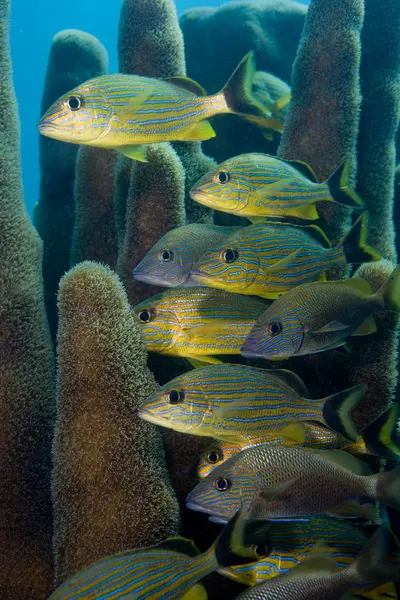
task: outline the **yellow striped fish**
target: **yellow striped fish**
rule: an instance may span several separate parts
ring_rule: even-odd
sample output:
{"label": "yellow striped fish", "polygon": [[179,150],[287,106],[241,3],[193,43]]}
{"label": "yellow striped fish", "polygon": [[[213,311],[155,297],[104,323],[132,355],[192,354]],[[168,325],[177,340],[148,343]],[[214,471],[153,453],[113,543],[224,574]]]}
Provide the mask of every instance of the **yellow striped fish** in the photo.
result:
{"label": "yellow striped fish", "polygon": [[[69,578],[50,596],[49,600],[97,600],[101,598],[111,600],[126,598],[133,600],[143,600],[180,599],[191,600],[205,598],[205,591],[196,583],[221,566],[229,566],[230,562],[237,564],[254,561],[257,555],[251,548],[246,550],[243,545],[243,519],[237,514],[223,531],[209,550],[201,554],[189,541],[181,538],[173,538],[156,547],[119,553],[100,560]],[[185,553],[173,550],[183,548]]]}
{"label": "yellow striped fish", "polygon": [[[304,441],[300,445],[317,449],[334,449],[346,451],[354,455],[373,455],[385,457],[394,460],[400,460],[400,449],[399,445],[400,437],[397,433],[397,424],[399,416],[399,408],[397,404],[386,411],[365,428],[357,437],[355,442],[348,441],[336,433],[330,430],[312,423],[304,423]],[[211,471],[233,456],[246,448],[266,441],[264,438],[250,437],[243,443],[214,440],[204,452],[197,465],[197,475],[201,478],[207,477]],[[287,446],[294,446],[300,444],[295,440],[291,440],[284,437],[271,435],[267,443],[276,444],[283,444]]]}
{"label": "yellow striped fish", "polygon": [[[289,85],[277,77],[269,73],[261,71],[257,71],[254,78],[253,94],[257,100],[271,112],[271,118],[270,129],[279,133],[283,132],[284,120],[289,108],[291,97],[291,93]],[[264,130],[264,137],[271,140],[273,137],[270,131]]]}
{"label": "yellow striped fish", "polygon": [[166,80],[123,74],[105,75],[85,82],[63,96],[50,107],[39,122],[38,128],[41,134],[62,141],[99,147],[115,149],[132,158],[145,161],[145,150],[139,145],[158,142],[205,140],[214,137],[215,133],[208,119],[218,114],[234,113],[262,126],[265,118],[268,127],[270,113],[263,108],[252,94],[252,86],[255,70],[253,53],[249,52],[243,59],[223,89],[215,95],[207,96],[199,84],[185,77],[177,77]]}
{"label": "yellow striped fish", "polygon": [[[162,387],[145,401],[138,414],[146,420],[179,431],[196,435],[209,436],[223,440],[245,442],[248,436],[265,437],[276,431],[291,432],[294,424],[310,421],[315,421],[333,429],[348,439],[356,440],[357,434],[350,412],[364,397],[366,387],[363,383],[323,399],[314,400],[308,398],[309,394],[303,382],[294,373],[284,370],[269,371],[243,365],[221,364],[193,370],[174,379]],[[294,437],[304,441],[304,429],[300,426],[300,435],[296,424]]]}
{"label": "yellow striped fish", "polygon": [[318,218],[316,203],[323,201],[335,202],[349,207],[358,209],[363,206],[362,200],[349,185],[349,163],[345,163],[336,170],[326,182],[318,183],[312,171],[306,164],[295,161],[288,161],[264,154],[250,153],[234,157],[222,163],[213,171],[205,175],[192,189],[190,193],[194,200],[211,208],[252,219],[263,217],[295,217],[307,220],[314,220]]}
{"label": "yellow striped fish", "polygon": [[191,272],[191,279],[197,283],[236,293],[254,295],[274,299],[284,292],[301,284],[319,280],[326,280],[325,273],[328,269],[347,263],[362,263],[381,259],[379,253],[366,245],[367,229],[367,218],[365,213],[356,222],[348,234],[337,247],[332,248],[322,230],[314,225],[302,227],[281,223],[255,224],[238,230],[220,244],[207,251],[193,266]]}
{"label": "yellow striped fish", "polygon": [[237,227],[225,227],[207,224],[194,223],[175,228],[165,234],[151,249],[133,271],[134,279],[155,285],[170,287],[182,286],[189,287],[199,285],[194,282],[190,276],[190,272],[195,261],[199,259],[206,251],[220,244],[241,228]]}
{"label": "yellow striped fish", "polygon": [[143,302],[133,308],[141,325],[147,349],[152,352],[180,356],[212,363],[219,362],[213,355],[232,354],[239,354],[241,345],[257,319],[267,309],[265,304],[261,299],[247,297],[202,287],[170,289]]}

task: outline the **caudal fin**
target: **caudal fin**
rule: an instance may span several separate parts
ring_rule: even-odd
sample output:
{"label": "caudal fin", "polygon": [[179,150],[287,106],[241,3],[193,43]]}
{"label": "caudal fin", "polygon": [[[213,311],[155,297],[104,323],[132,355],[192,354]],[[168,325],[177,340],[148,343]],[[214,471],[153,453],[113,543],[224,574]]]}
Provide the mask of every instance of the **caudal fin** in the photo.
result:
{"label": "caudal fin", "polygon": [[347,263],[361,263],[381,260],[380,254],[366,243],[368,230],[368,219],[367,214],[365,211],[356,221],[346,236],[339,245],[343,248],[343,250]]}
{"label": "caudal fin", "polygon": [[400,467],[398,467],[392,471],[380,473],[373,476],[376,480],[376,499],[396,510],[400,511]]}
{"label": "caudal fin", "polygon": [[220,567],[226,567],[254,562],[259,559],[259,555],[250,547],[245,547],[244,542],[246,518],[244,512],[238,511],[232,519],[231,519],[215,542],[215,557]]}
{"label": "caudal fin", "polygon": [[353,563],[349,568],[356,570],[358,578],[360,582],[370,582],[375,581],[379,582],[388,581],[400,581],[400,569],[396,566],[390,566],[388,563],[388,557],[390,542],[392,538],[391,532],[383,527],[379,527],[374,533],[368,541]]}
{"label": "caudal fin", "polygon": [[400,437],[396,435],[397,423],[399,416],[399,406],[396,404],[384,412],[376,419],[361,431],[361,434],[365,443],[367,450],[370,454],[387,458],[398,460],[400,459]]}
{"label": "caudal fin", "polygon": [[357,437],[357,430],[351,415],[351,412],[355,406],[357,406],[364,396],[366,391],[366,384],[359,384],[326,398],[323,408],[323,417],[326,425],[346,438],[350,440],[355,441]]}
{"label": "caudal fin", "polygon": [[388,279],[378,291],[377,294],[379,296],[383,299],[385,309],[397,312],[400,312],[400,266],[397,266],[394,270],[391,275]]}
{"label": "caudal fin", "polygon": [[350,171],[350,166],[349,161],[346,161],[332,174],[326,182],[333,200],[338,203],[349,207],[359,209],[364,206],[364,202],[356,192],[350,185],[350,181],[349,177]]}
{"label": "caudal fin", "polygon": [[229,110],[234,113],[248,120],[257,124],[261,127],[265,127],[269,130],[271,123],[271,113],[264,108],[257,100],[252,93],[253,81],[255,72],[254,53],[250,51],[241,61],[221,92],[224,96]]}

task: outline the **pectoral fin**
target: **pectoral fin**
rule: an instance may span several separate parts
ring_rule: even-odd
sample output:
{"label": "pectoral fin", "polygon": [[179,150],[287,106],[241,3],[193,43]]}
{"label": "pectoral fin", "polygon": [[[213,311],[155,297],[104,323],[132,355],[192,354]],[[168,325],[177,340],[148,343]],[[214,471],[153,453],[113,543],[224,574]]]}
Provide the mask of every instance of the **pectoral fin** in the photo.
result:
{"label": "pectoral fin", "polygon": [[341,331],[345,330],[349,328],[349,324],[344,323],[340,321],[334,320],[332,320],[319,329],[309,332],[311,336],[312,335],[324,333],[328,333]]}
{"label": "pectoral fin", "polygon": [[292,253],[270,265],[263,267],[263,270],[266,275],[272,274],[279,273],[288,268],[295,260],[301,251],[301,247],[292,252]]}

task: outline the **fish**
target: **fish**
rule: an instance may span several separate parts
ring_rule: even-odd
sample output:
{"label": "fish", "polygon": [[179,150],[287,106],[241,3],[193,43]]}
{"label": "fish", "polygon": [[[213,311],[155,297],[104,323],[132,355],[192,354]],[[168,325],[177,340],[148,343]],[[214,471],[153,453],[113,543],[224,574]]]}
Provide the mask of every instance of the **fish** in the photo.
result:
{"label": "fish", "polygon": [[239,354],[241,346],[259,316],[264,312],[266,305],[261,299],[237,295],[202,287],[168,289],[140,303],[132,309],[140,324],[147,350],[153,352],[184,357],[209,363],[221,362],[213,355]]}
{"label": "fish", "polygon": [[334,202],[353,209],[363,208],[364,202],[350,185],[350,165],[348,161],[339,166],[333,174],[324,182],[318,182],[311,168],[304,163],[297,161],[288,161],[277,157],[259,153],[248,153],[231,158],[223,162],[214,170],[206,174],[195,184],[190,193],[193,200],[208,207],[254,220],[267,217],[295,217],[305,220],[315,220],[319,218],[316,204],[322,201]]}
{"label": "fish", "polygon": [[251,93],[255,70],[254,53],[250,51],[242,60],[222,90],[215,95],[207,96],[205,90],[197,83],[187,77],[175,77],[164,80],[134,75],[118,74],[105,75],[88,80],[67,93],[52,104],[42,117],[38,125],[39,132],[45,136],[67,142],[105,148],[112,148],[133,159],[146,162],[145,144],[174,141],[198,141],[210,139],[216,135],[208,119],[218,114],[231,113],[238,115],[262,126],[265,118],[267,127],[270,115]]}
{"label": "fish", "polygon": [[172,538],[156,547],[122,552],[101,559],[69,578],[54,591],[48,600],[76,600],[84,598],[88,600],[127,598],[131,600],[183,599],[190,600],[205,598],[205,591],[198,587],[194,591],[194,586],[203,578],[221,566],[227,566],[255,560],[258,556],[251,548],[244,548],[244,530],[243,517],[238,513],[221,533],[210,549],[201,554],[189,541],[181,538]]}
{"label": "fish", "polygon": [[181,227],[175,228],[165,234],[152,248],[133,270],[133,276],[135,280],[142,281],[150,284],[168,287],[175,287],[179,286],[190,287],[200,285],[195,282],[190,274],[193,263],[209,249],[220,244],[241,228],[239,227],[225,227],[208,224],[193,223]]}
{"label": "fish", "polygon": [[209,436],[223,440],[245,442],[248,436],[265,437],[280,431],[286,431],[286,435],[303,441],[304,433],[302,423],[308,421],[316,421],[338,432],[347,439],[356,440],[357,432],[350,413],[364,397],[366,389],[365,384],[359,384],[326,398],[315,400],[309,398],[309,392],[300,378],[289,370],[265,370],[243,365],[222,364],[208,366],[190,371],[169,382],[144,401],[139,410],[139,416],[147,421],[185,433],[203,436]]}
{"label": "fish", "polygon": [[253,94],[260,104],[266,107],[271,113],[270,132],[267,128],[263,132],[264,137],[269,140],[273,139],[272,132],[283,133],[284,121],[290,105],[291,97],[291,92],[290,87],[287,83],[270,73],[262,71],[256,71],[253,81]]}
{"label": "fish", "polygon": [[[314,423],[304,423],[304,441],[292,440],[279,434],[275,436],[271,435],[268,439],[268,443],[275,444],[283,444],[287,446],[295,446],[300,445],[311,448],[320,449],[334,449],[346,451],[354,455],[368,455],[379,456],[400,461],[400,437],[397,433],[397,425],[400,410],[398,404],[394,404],[375,419],[360,432],[355,442],[350,441],[333,431]],[[213,440],[201,455],[197,465],[197,476],[202,479],[207,476],[218,466],[222,464],[231,457],[248,447],[265,442],[265,438],[249,436],[244,443]]]}
{"label": "fish", "polygon": [[380,254],[366,244],[367,230],[367,217],[365,212],[356,222],[348,234],[337,246],[332,248],[330,243],[321,229],[314,225],[302,227],[283,223],[254,224],[240,229],[216,246],[204,253],[193,266],[191,272],[191,279],[199,285],[204,285],[240,294],[257,295],[264,298],[275,299],[284,292],[302,284],[318,280],[326,280],[325,274],[328,269],[351,263],[361,263],[380,260]]}
{"label": "fish", "polygon": [[320,548],[311,554],[303,561],[288,572],[245,591],[238,595],[236,600],[275,600],[279,599],[292,600],[335,600],[352,588],[357,590],[361,585],[376,581],[376,582],[393,580],[398,582],[400,578],[400,571],[398,567],[387,565],[389,544],[391,535],[389,531],[380,526],[373,534],[353,562],[341,570],[337,567],[336,562],[329,554],[329,548]]}
{"label": "fish", "polygon": [[366,464],[348,453],[338,450],[320,450],[263,443],[245,449],[214,469],[206,478],[200,481],[187,497],[186,502],[189,509],[206,513],[220,522],[228,521],[240,507],[255,520],[297,520],[320,514],[351,516],[360,515],[367,504],[378,500],[396,510],[400,510],[400,469],[372,475]]}
{"label": "fish", "polygon": [[374,333],[377,328],[373,313],[382,310],[400,311],[400,267],[396,267],[384,285],[375,293],[365,279],[354,277],[350,279],[303,284],[285,293],[272,303],[258,320],[242,345],[241,354],[248,358],[262,357],[267,358],[286,358],[317,353],[339,347],[346,343],[346,338]]}

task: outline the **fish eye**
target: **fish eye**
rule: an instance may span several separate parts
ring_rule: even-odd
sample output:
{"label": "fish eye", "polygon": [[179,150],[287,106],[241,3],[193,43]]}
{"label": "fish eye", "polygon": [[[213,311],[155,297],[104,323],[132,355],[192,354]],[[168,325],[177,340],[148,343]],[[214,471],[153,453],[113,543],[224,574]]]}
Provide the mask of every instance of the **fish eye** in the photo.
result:
{"label": "fish eye", "polygon": [[219,171],[217,175],[217,179],[219,183],[224,184],[228,182],[230,178],[229,173],[226,171]]}
{"label": "fish eye", "polygon": [[83,99],[82,99],[78,96],[71,96],[67,101],[67,103],[71,111],[76,111],[80,109],[83,105]]}
{"label": "fish eye", "polygon": [[169,403],[170,404],[175,405],[183,401],[185,396],[183,391],[173,390],[172,390],[167,393],[167,399]]}
{"label": "fish eye", "polygon": [[145,309],[138,313],[138,318],[141,323],[148,323],[151,319],[151,313],[149,310]]}
{"label": "fish eye", "polygon": [[173,252],[168,250],[163,250],[165,251],[161,252],[159,256],[162,261],[165,262],[169,262],[173,260],[174,256]]}
{"label": "fish eye", "polygon": [[257,555],[258,555],[260,559],[267,557],[270,553],[270,549],[268,545],[269,544],[258,544],[254,546],[254,550]]}
{"label": "fish eye", "polygon": [[220,457],[217,451],[213,451],[208,454],[208,460],[210,464],[214,464],[217,463]]}
{"label": "fish eye", "polygon": [[236,261],[238,257],[238,252],[235,250],[231,249],[227,249],[222,251],[221,256],[222,260],[226,263],[230,264]]}
{"label": "fish eye", "polygon": [[225,478],[217,478],[213,483],[215,488],[219,491],[226,491],[230,489],[231,487],[231,481]]}
{"label": "fish eye", "polygon": [[275,336],[279,334],[281,332],[282,328],[281,324],[276,322],[273,322],[268,325],[269,334],[270,332],[271,336]]}

